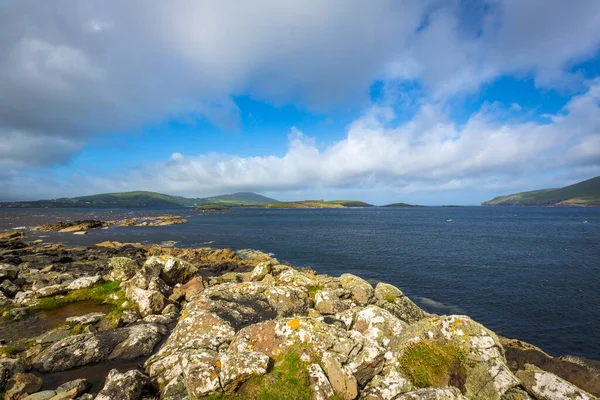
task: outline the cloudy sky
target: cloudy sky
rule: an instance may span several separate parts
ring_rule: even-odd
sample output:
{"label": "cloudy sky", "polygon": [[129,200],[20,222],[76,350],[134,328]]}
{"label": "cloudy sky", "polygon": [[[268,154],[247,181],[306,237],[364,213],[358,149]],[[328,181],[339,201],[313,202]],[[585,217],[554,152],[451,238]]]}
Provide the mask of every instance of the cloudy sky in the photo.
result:
{"label": "cloudy sky", "polygon": [[477,204],[489,198],[511,192],[561,186],[600,175],[600,2],[596,0],[462,0],[374,1],[335,0],[175,1],[0,0],[0,200],[24,200],[132,190],[146,190],[196,197],[250,190],[283,200],[355,198],[379,204],[398,201],[426,204]]}

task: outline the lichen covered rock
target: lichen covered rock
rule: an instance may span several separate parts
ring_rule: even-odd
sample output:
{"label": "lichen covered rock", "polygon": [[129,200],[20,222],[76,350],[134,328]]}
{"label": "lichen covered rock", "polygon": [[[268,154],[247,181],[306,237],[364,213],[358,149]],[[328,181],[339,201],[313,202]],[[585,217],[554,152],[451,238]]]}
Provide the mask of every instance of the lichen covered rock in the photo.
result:
{"label": "lichen covered rock", "polygon": [[374,294],[374,290],[372,286],[365,280],[357,276],[350,274],[344,274],[340,276],[339,280],[343,288],[351,292],[353,297],[359,305],[365,305],[369,303]]}
{"label": "lichen covered rock", "polygon": [[597,398],[587,393],[570,383],[549,372],[537,369],[533,366],[528,365],[526,370],[517,372],[516,374],[526,388],[528,392],[532,393],[538,400],[560,400],[564,399],[575,400],[595,400]]}
{"label": "lichen covered rock", "polygon": [[426,317],[428,315],[407,297],[397,288],[392,285],[384,283],[378,283],[375,289],[374,294],[376,305],[390,312],[398,318],[406,322],[410,323],[418,321]]}
{"label": "lichen covered rock", "polygon": [[112,400],[116,399],[123,400],[139,400],[144,387],[149,385],[149,378],[138,370],[131,370],[124,373],[120,373],[115,368],[109,372],[104,386],[97,396],[95,400]]}
{"label": "lichen covered rock", "polygon": [[41,372],[53,372],[62,371],[77,367],[110,359],[119,360],[129,360],[150,355],[156,345],[166,332],[164,327],[151,324],[141,324],[117,329],[76,335],[67,337],[51,345],[33,359],[33,367]]}

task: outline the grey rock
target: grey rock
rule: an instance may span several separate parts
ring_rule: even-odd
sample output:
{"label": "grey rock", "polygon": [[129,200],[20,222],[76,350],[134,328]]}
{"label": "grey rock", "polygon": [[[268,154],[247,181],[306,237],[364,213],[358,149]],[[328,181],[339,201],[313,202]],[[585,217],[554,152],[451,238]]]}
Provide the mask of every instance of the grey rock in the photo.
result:
{"label": "grey rock", "polygon": [[77,324],[92,324],[97,322],[101,320],[106,314],[104,313],[92,313],[81,316],[68,317],[65,321],[68,323]]}
{"label": "grey rock", "polygon": [[14,284],[14,283],[7,279],[5,279],[0,285],[0,292],[4,294],[6,296],[10,298],[14,297],[21,289],[20,287]]}
{"label": "grey rock", "polygon": [[115,368],[109,372],[104,386],[97,396],[95,400],[113,400],[117,399],[122,400],[136,400],[140,398],[143,388],[150,385],[148,377],[138,370],[131,370],[124,373],[119,373]]}
{"label": "grey rock", "polygon": [[598,400],[595,396],[585,392],[574,385],[549,372],[544,371],[528,364],[526,371],[518,371],[516,375],[521,381],[529,393],[533,394],[537,399],[546,400],[560,400],[564,399],[577,400]]}
{"label": "grey rock", "polygon": [[39,391],[42,386],[42,379],[30,373],[18,373],[8,381],[6,385],[6,389],[5,400],[17,400],[28,395]]}
{"label": "grey rock", "polygon": [[88,288],[94,285],[101,280],[101,276],[99,275],[95,275],[97,276],[83,277],[76,279],[70,283],[67,287],[68,290],[75,290],[84,288]]}
{"label": "grey rock", "polygon": [[48,400],[53,398],[56,394],[57,393],[53,390],[44,390],[46,391],[41,391],[27,396],[22,400]]}
{"label": "grey rock", "polygon": [[7,264],[0,264],[0,280],[5,279],[13,280],[16,279],[19,273],[19,269],[17,267]]}
{"label": "grey rock", "polygon": [[56,390],[57,393],[72,392],[74,388],[77,395],[81,394],[89,390],[93,385],[85,379],[81,378],[80,379],[76,379],[65,383],[59,386]]}
{"label": "grey rock", "polygon": [[114,257],[109,260],[109,269],[110,267],[109,279],[114,280],[121,281],[125,281],[131,279],[136,273],[139,268],[137,262],[130,258],[124,257]]}
{"label": "grey rock", "polygon": [[365,280],[357,276],[350,274],[342,274],[339,279],[341,284],[344,289],[350,291],[354,299],[361,305],[365,305],[369,303],[374,294],[374,290],[372,286]]}
{"label": "grey rock", "polygon": [[42,372],[54,372],[67,370],[76,367],[109,359],[127,360],[151,354],[154,348],[166,332],[166,328],[158,325],[150,324],[139,324],[117,329],[70,336],[55,343],[35,357],[32,364],[35,369]]}
{"label": "grey rock", "polygon": [[312,364],[308,366],[307,372],[309,376],[311,388],[314,394],[314,400],[327,400],[333,397],[335,393],[329,381],[322,368],[317,364]]}

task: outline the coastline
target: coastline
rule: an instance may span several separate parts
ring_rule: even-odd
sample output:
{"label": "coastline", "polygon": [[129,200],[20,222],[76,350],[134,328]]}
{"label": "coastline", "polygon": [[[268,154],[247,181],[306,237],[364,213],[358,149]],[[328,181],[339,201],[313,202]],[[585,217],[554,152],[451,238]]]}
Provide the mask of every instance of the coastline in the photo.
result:
{"label": "coastline", "polygon": [[[285,367],[288,355],[302,347],[299,356],[309,361],[296,360],[310,376],[306,383],[311,390],[348,398],[385,398],[392,395],[385,391],[394,382],[398,396],[421,390],[438,393],[440,381],[453,398],[474,398],[482,389],[499,397],[509,395],[535,396],[530,377],[551,376],[526,366],[531,361],[580,385],[586,386],[584,377],[596,370],[580,359],[550,357],[538,349],[523,342],[498,338],[495,334],[466,316],[438,316],[424,312],[398,289],[384,283],[373,286],[357,276],[345,274],[337,278],[283,264],[263,253],[207,249],[181,249],[147,245],[107,242],[88,248],[67,248],[61,245],[29,242],[19,232],[10,232],[0,239],[5,256],[2,272],[18,289],[11,298],[4,296],[12,305],[4,308],[5,317],[27,320],[41,311],[39,304],[55,298],[68,298],[78,291],[119,282],[103,301],[116,297],[115,310],[95,319],[61,324],[23,344],[7,343],[13,353],[0,364],[18,365],[43,379],[53,374],[52,382],[79,377],[76,372],[90,364],[101,365],[109,360],[116,361],[138,360],[144,367],[109,374],[105,389],[116,390],[114,380],[128,378],[143,390],[166,397],[171,389],[197,398],[200,388],[217,379],[203,394],[263,390],[257,382]],[[420,378],[423,371],[411,371],[407,359],[413,350],[428,350],[459,364],[459,372],[449,370],[425,382]],[[160,372],[170,368],[168,354],[178,354],[178,359],[202,355],[204,373],[215,372],[219,377],[201,382],[187,382],[185,369],[179,374],[184,383],[173,388],[168,384],[179,380]],[[93,351],[70,342],[77,338],[96,339],[100,337],[114,344],[104,359],[70,360],[69,354],[58,349]],[[478,370],[460,363],[464,355],[477,359]],[[136,336],[144,338],[145,347],[118,338]],[[227,364],[229,369],[215,370],[208,360]],[[103,377],[90,390],[98,392],[105,381]],[[182,343],[196,343],[193,355]],[[248,346],[247,337],[266,344]],[[416,341],[428,344],[426,348],[410,347]],[[345,343],[350,349],[336,348],[336,342]],[[504,371],[494,378],[489,373],[493,371]],[[248,366],[239,360],[249,358],[252,362]],[[576,369],[575,377],[565,374]],[[592,386],[584,388],[591,392],[597,390]],[[220,336],[217,346],[212,340]],[[276,341],[283,334],[286,340]],[[276,335],[270,338],[269,329]],[[361,350],[354,354],[352,348]]]}

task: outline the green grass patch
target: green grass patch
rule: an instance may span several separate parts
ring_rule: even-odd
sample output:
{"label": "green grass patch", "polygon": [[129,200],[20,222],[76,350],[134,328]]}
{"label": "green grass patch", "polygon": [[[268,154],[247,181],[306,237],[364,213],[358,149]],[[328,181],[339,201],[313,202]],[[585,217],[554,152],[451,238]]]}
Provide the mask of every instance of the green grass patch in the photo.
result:
{"label": "green grass patch", "polygon": [[315,296],[317,292],[323,290],[323,285],[313,285],[315,286],[310,286],[308,289],[308,293],[310,298],[314,299]]}
{"label": "green grass patch", "polygon": [[13,346],[9,345],[5,346],[0,347],[0,357],[8,357],[12,356],[17,353],[17,348]]}
{"label": "green grass patch", "polygon": [[421,388],[428,387],[442,387],[450,385],[457,387],[464,392],[466,379],[466,374],[464,365],[466,360],[464,352],[454,342],[441,343],[431,340],[422,340],[408,347],[400,360],[401,366],[403,371],[417,387]]}
{"label": "green grass patch", "polygon": [[101,304],[106,303],[118,306],[126,300],[124,292],[121,290],[119,281],[110,281],[106,282],[101,282],[89,288],[85,288],[71,291],[63,296],[58,295],[40,298],[38,303],[33,309],[37,311],[48,310],[61,307],[67,304],[86,301]]}
{"label": "green grass patch", "polygon": [[387,294],[385,298],[385,299],[388,303],[392,303],[396,300],[396,296],[393,294]]}
{"label": "green grass patch", "polygon": [[[307,370],[308,364],[300,360],[299,354],[292,352],[285,355],[283,359],[276,363],[267,375],[258,377],[253,377],[244,383],[237,392],[232,394],[226,393],[221,393],[206,397],[206,399],[213,400],[228,400],[247,399],[270,400],[313,400],[313,393],[310,387],[310,382]],[[334,396],[331,400],[340,400],[340,397]]]}

